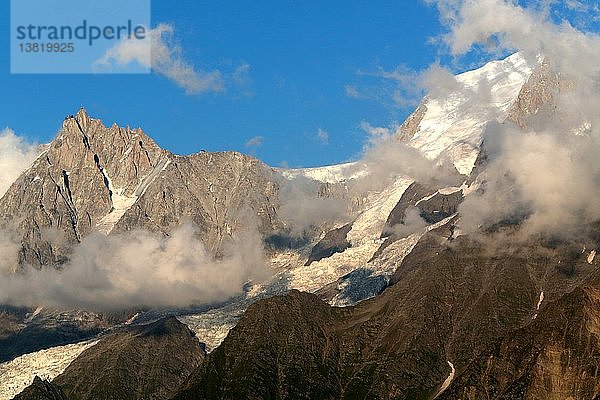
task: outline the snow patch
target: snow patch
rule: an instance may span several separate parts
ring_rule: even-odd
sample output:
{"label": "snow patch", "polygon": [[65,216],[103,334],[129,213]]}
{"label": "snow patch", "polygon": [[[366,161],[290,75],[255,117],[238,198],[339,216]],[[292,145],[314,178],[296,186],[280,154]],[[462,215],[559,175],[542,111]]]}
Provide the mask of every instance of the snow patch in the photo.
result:
{"label": "snow patch", "polygon": [[436,394],[433,398],[434,399],[440,396],[450,385],[455,375],[455,368],[453,364],[449,361],[447,361],[448,365],[451,367],[451,371],[449,375],[443,383],[442,385]]}
{"label": "snow patch", "polygon": [[129,325],[131,324],[139,317],[140,313],[139,312],[135,314],[124,323],[125,325]]}
{"label": "snow patch", "polygon": [[299,177],[305,177],[314,180],[326,183],[337,183],[361,177],[367,174],[367,171],[362,163],[352,162],[351,163],[347,163],[321,167],[289,169],[284,169],[276,168],[284,177],[290,180]]}
{"label": "snow patch", "polygon": [[590,264],[592,264],[595,258],[596,252],[596,250],[592,250],[587,257],[587,262]]}
{"label": "snow patch", "polygon": [[536,306],[536,311],[532,318],[532,319],[536,319],[537,318],[540,307],[544,299],[544,293],[542,290],[540,293],[538,302]]}
{"label": "snow patch", "polygon": [[209,312],[195,315],[179,316],[178,320],[189,327],[196,335],[201,342],[205,344],[207,353],[211,352],[219,346],[226,337],[231,329],[236,325],[241,315],[229,315],[221,310],[217,309]]}
{"label": "snow patch", "polygon": [[126,188],[115,188],[106,170],[102,170],[108,184],[109,189],[112,193],[112,210],[98,222],[96,226],[98,230],[106,235],[110,233],[116,224],[123,216],[145,192],[148,187],[152,184],[159,174],[167,168],[170,163],[169,159],[163,159],[155,166],[148,176],[143,179],[134,191],[132,195],[126,195]]}
{"label": "snow patch", "polygon": [[418,206],[421,202],[430,200],[438,194],[438,190],[430,195],[424,197],[418,200],[415,204],[415,206]]}

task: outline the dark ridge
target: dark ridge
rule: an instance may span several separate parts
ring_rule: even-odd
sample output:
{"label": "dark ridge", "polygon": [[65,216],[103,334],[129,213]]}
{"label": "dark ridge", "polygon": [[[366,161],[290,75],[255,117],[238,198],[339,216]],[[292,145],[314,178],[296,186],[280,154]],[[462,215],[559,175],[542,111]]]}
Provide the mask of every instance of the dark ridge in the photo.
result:
{"label": "dark ridge", "polygon": [[347,235],[352,227],[352,222],[339,228],[334,229],[326,233],[324,237],[313,247],[305,266],[309,265],[313,262],[329,257],[336,253],[341,253],[351,246],[350,242],[347,239]]}
{"label": "dark ridge", "polygon": [[45,380],[43,380],[36,375],[31,385],[25,389],[19,394],[12,399],[14,400],[68,400],[61,388]]}
{"label": "dark ridge", "polygon": [[461,204],[464,198],[461,190],[450,194],[445,194],[437,193],[429,199],[420,201],[417,205],[420,212],[420,216],[429,224],[434,224],[456,213],[460,204]]}
{"label": "dark ridge", "polygon": [[296,250],[306,247],[310,242],[310,238],[306,233],[299,237],[292,234],[288,232],[279,232],[267,236],[264,240],[264,242],[267,248],[273,251],[284,250]]}
{"label": "dark ridge", "polygon": [[406,212],[408,208],[415,205],[421,199],[436,192],[434,188],[427,187],[417,182],[413,182],[405,191],[398,202],[391,211],[387,219],[382,233],[381,238],[389,237],[394,233],[393,228],[395,225],[403,223],[406,216]]}

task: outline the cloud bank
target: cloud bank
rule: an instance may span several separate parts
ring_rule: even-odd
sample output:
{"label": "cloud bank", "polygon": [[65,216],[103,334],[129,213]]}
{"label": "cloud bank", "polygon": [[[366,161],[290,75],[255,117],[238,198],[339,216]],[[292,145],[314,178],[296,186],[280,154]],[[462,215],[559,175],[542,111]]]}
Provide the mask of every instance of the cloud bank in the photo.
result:
{"label": "cloud bank", "polygon": [[[82,307],[96,310],[117,309],[132,306],[167,307],[183,307],[195,304],[204,304],[224,301],[243,292],[243,287],[249,280],[258,281],[267,278],[269,274],[263,254],[262,242],[259,233],[250,229],[235,237],[231,245],[223,250],[224,255],[218,259],[208,252],[196,235],[194,227],[187,222],[171,233],[168,237],[140,230],[125,234],[105,236],[99,233],[91,234],[75,247],[69,262],[60,271],[50,268],[36,269],[26,268],[24,273],[13,274],[11,270],[6,270],[8,262],[0,263],[0,298],[0,304],[31,306],[40,305],[63,307]],[[6,236],[0,243],[0,250],[4,256],[14,254],[17,249]]]}
{"label": "cloud bank", "polygon": [[281,205],[278,211],[279,215],[289,228],[291,233],[296,236],[300,236],[311,228],[320,226],[326,223],[345,221],[348,219],[348,205],[345,199],[339,196],[331,196],[327,193],[323,193],[321,183],[305,177],[299,176],[292,179],[283,181],[279,193],[279,198]]}
{"label": "cloud bank", "polygon": [[437,7],[448,30],[442,40],[453,55],[460,56],[479,47],[485,49],[489,54],[517,50],[525,57],[532,60],[542,57],[547,61],[547,85],[555,75],[560,83],[547,89],[552,95],[546,106],[532,112],[527,116],[525,129],[518,128],[510,123],[488,125],[484,138],[484,146],[489,155],[489,165],[480,179],[484,190],[467,198],[460,208],[462,229],[473,231],[480,227],[517,216],[523,220],[522,231],[526,236],[537,235],[559,237],[570,239],[578,237],[587,224],[600,219],[600,164],[597,159],[600,149],[600,37],[597,33],[577,29],[567,21],[557,24],[549,18],[553,5],[564,5],[563,2],[549,2],[549,10],[521,7],[516,2],[503,0],[429,1]]}
{"label": "cloud bank", "polygon": [[25,138],[16,135],[14,131],[8,128],[0,131],[0,197],[4,195],[11,185],[18,177],[35,159],[39,154],[41,150],[40,146],[36,144],[28,142]]}

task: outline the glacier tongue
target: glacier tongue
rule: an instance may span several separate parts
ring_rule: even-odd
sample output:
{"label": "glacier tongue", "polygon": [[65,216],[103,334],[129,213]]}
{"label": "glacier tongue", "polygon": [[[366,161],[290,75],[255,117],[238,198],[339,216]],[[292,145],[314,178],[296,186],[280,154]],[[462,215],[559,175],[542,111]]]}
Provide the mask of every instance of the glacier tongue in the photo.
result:
{"label": "glacier tongue", "polygon": [[422,151],[424,155],[430,159],[434,159],[445,153],[461,174],[469,174],[473,167],[486,123],[492,121],[503,122],[506,118],[510,108],[517,98],[520,90],[532,72],[532,67],[518,52],[503,60],[490,62],[481,68],[458,75],[456,78],[461,88],[442,98],[427,97],[424,103],[426,110],[417,130],[408,144]]}
{"label": "glacier tongue", "polygon": [[0,400],[9,400],[15,396],[31,384],[36,375],[43,379],[51,380],[63,372],[73,360],[79,356],[83,351],[97,343],[97,339],[83,342],[56,347],[20,356],[11,361],[0,364]]}

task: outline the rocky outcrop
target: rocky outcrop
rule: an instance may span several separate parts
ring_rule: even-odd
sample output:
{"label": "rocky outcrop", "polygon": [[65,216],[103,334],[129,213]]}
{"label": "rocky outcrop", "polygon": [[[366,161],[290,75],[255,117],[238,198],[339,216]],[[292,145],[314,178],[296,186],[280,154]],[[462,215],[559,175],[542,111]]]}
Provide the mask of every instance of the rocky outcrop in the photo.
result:
{"label": "rocky outcrop", "polygon": [[509,111],[506,120],[514,123],[522,128],[527,128],[529,124],[528,120],[540,113],[549,117],[553,115],[557,107],[556,100],[559,91],[566,89],[569,85],[559,74],[553,71],[549,60],[543,60],[533,72],[521,90],[515,102]]}
{"label": "rocky outcrop", "polygon": [[455,214],[458,210],[458,208],[464,197],[461,190],[449,193],[444,193],[438,192],[434,195],[418,202],[416,205],[419,211],[420,217],[428,223],[433,224],[439,222],[448,217]]}
{"label": "rocky outcrop", "polygon": [[427,106],[423,101],[417,108],[402,124],[398,129],[396,133],[398,140],[403,141],[408,141],[419,131],[419,126],[425,115],[427,111]]}
{"label": "rocky outcrop", "polygon": [[35,376],[33,383],[18,395],[14,397],[14,400],[68,400],[68,399],[62,390],[57,386],[46,380],[43,380],[37,376]]}
{"label": "rocky outcrop", "polygon": [[325,235],[312,249],[308,259],[305,265],[307,266],[316,261],[332,256],[333,254],[342,252],[351,246],[349,241],[347,239],[347,233],[352,229],[352,224],[347,224],[343,226],[332,230],[326,233]]}

